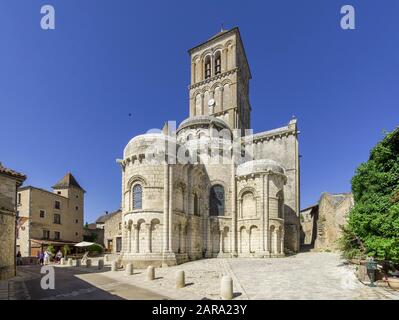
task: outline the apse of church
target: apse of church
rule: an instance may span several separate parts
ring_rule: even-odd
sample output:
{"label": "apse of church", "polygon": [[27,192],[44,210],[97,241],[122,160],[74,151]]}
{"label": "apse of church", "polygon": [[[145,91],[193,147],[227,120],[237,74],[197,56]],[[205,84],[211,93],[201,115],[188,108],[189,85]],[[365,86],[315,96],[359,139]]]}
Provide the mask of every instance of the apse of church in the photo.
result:
{"label": "apse of church", "polygon": [[[249,84],[251,73],[238,27],[230,30],[223,30],[207,41],[189,50],[191,66],[191,82],[189,86],[189,117],[181,123],[174,133],[165,127],[162,133],[149,133],[133,137],[125,148],[122,159],[118,160],[122,170],[122,223],[124,227],[121,261],[132,261],[136,266],[155,265],[173,265],[200,258],[235,257],[276,257],[299,250],[299,167],[297,122],[294,118],[285,126],[268,131],[242,136],[250,126],[251,105],[249,99]],[[234,138],[239,140],[240,147],[251,146],[250,158],[238,159],[230,151],[226,152],[220,147],[232,144]],[[153,146],[166,143],[174,152],[158,152],[162,161],[149,161],[149,156],[154,154]],[[182,149],[192,161],[181,163],[178,154]],[[227,157],[229,161],[213,162],[215,155]],[[223,133],[223,138],[214,139],[210,132]]]}

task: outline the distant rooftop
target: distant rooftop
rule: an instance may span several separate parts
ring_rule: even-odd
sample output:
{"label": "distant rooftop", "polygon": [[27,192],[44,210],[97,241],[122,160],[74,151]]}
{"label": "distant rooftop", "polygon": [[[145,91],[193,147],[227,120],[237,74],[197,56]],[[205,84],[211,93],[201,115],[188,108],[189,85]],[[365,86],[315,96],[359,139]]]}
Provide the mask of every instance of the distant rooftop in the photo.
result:
{"label": "distant rooftop", "polygon": [[73,173],[68,172],[64,177],[53,186],[51,187],[54,189],[66,189],[72,187],[78,188],[79,189],[85,192],[85,191],[79,184],[75,178],[72,174]]}
{"label": "distant rooftop", "polygon": [[11,169],[4,167],[0,161],[0,173],[8,175],[18,179],[18,180],[22,180],[21,182],[25,180],[26,179],[26,175],[23,174],[15,171]]}
{"label": "distant rooftop", "polygon": [[116,215],[120,213],[121,213],[121,209],[119,209],[115,211],[110,213],[107,212],[106,214],[102,215],[98,218],[97,217],[96,224],[102,223],[105,223],[107,220]]}

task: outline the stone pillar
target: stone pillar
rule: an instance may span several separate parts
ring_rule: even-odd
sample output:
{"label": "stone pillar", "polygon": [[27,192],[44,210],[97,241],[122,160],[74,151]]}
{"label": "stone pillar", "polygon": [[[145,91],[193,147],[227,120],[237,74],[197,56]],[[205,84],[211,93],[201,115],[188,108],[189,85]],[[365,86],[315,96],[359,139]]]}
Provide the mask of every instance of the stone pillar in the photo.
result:
{"label": "stone pillar", "polygon": [[152,266],[148,266],[147,271],[147,280],[154,280],[155,278],[155,268]]}
{"label": "stone pillar", "polygon": [[138,225],[134,225],[135,233],[135,252],[138,253],[139,253],[140,250],[139,245],[140,228],[142,226]]}
{"label": "stone pillar", "polygon": [[81,265],[81,261],[82,260],[78,259],[77,258],[75,266],[78,267],[82,266]]}
{"label": "stone pillar", "polygon": [[63,265],[65,265],[65,258],[61,258],[60,260],[60,264]]}
{"label": "stone pillar", "polygon": [[201,115],[206,115],[204,107],[204,94],[202,93],[200,94],[201,100]]}
{"label": "stone pillar", "polygon": [[223,98],[224,87],[222,85],[220,88],[220,111],[223,111],[224,110],[223,103],[224,103]]}
{"label": "stone pillar", "polygon": [[270,211],[269,190],[269,174],[266,174],[265,178],[264,176],[264,182],[266,183],[265,187],[266,191],[266,195],[264,195],[266,203],[266,213],[265,211],[266,227],[266,250],[269,254],[271,251],[271,245],[270,226],[270,221],[269,219]]}
{"label": "stone pillar", "polygon": [[169,170],[168,165],[169,164],[165,163],[164,168],[164,201],[163,216],[164,214],[163,221],[163,233],[164,237],[163,242],[163,250],[164,252],[168,252],[170,251],[169,244]]}
{"label": "stone pillar", "polygon": [[220,237],[219,235],[219,254],[222,254],[223,252],[223,230],[220,230],[219,233]]}
{"label": "stone pillar", "polygon": [[73,266],[73,259],[71,258],[68,259],[68,264],[69,266]]}
{"label": "stone pillar", "polygon": [[151,253],[152,249],[151,251],[151,241],[152,243],[151,234],[151,225],[149,222],[147,225],[146,223],[147,235],[147,252],[150,253]]}
{"label": "stone pillar", "polygon": [[195,74],[196,66],[195,62],[192,62],[191,65],[191,84],[194,84],[196,80],[195,79]]}
{"label": "stone pillar", "polygon": [[103,269],[104,265],[104,260],[100,259],[98,262],[98,269],[101,270]]}
{"label": "stone pillar", "polygon": [[91,266],[91,261],[92,263],[91,259],[86,259],[86,268],[90,268]]}
{"label": "stone pillar", "polygon": [[131,230],[132,226],[130,223],[128,226],[128,252],[131,253],[131,246],[132,238],[132,234]]}
{"label": "stone pillar", "polygon": [[233,247],[231,247],[231,251],[234,256],[237,256],[237,210],[236,206],[237,202],[236,188],[235,169],[235,159],[233,154],[232,158],[231,171],[231,191],[232,189],[231,196],[232,200],[231,204],[232,208],[232,223],[231,227],[232,233],[232,239]]}
{"label": "stone pillar", "polygon": [[222,299],[226,300],[230,300],[233,299],[233,281],[231,277],[229,276],[223,276],[221,280],[221,295]]}
{"label": "stone pillar", "polygon": [[116,270],[117,272],[117,261],[112,261],[111,264],[111,271],[115,272]]}
{"label": "stone pillar", "polygon": [[222,72],[226,72],[228,69],[228,52],[227,48],[224,48],[222,51]]}
{"label": "stone pillar", "polygon": [[125,274],[128,275],[128,276],[133,274],[133,264],[129,263],[126,265],[126,267]]}
{"label": "stone pillar", "polygon": [[180,270],[176,272],[176,288],[181,288],[185,287],[185,274],[183,270]]}
{"label": "stone pillar", "polygon": [[170,164],[169,169],[169,226],[168,235],[169,251],[173,253],[173,243],[172,245],[173,237],[173,229],[172,231],[173,225],[173,168]]}
{"label": "stone pillar", "polygon": [[266,235],[265,228],[266,228],[265,221],[265,175],[262,175],[261,198],[261,235],[262,239],[261,244],[261,249],[264,253],[266,250],[266,243],[265,239]]}

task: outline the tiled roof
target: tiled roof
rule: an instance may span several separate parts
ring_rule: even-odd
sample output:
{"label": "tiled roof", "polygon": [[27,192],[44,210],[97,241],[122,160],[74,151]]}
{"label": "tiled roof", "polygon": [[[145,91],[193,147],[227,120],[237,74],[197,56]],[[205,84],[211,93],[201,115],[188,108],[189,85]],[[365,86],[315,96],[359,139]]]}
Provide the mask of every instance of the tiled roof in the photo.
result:
{"label": "tiled roof", "polygon": [[26,179],[26,175],[23,174],[15,171],[11,169],[4,167],[0,162],[0,173],[8,175],[16,178],[23,181]]}
{"label": "tiled roof", "polygon": [[121,209],[117,209],[119,210],[113,212],[102,215],[96,220],[96,223],[105,223],[105,221],[106,221],[112,217],[120,213],[121,213]]}
{"label": "tiled roof", "polygon": [[67,173],[64,177],[53,186],[51,187],[54,189],[66,189],[72,187],[72,186],[82,190],[83,191],[85,191],[79,184],[75,178],[71,173]]}

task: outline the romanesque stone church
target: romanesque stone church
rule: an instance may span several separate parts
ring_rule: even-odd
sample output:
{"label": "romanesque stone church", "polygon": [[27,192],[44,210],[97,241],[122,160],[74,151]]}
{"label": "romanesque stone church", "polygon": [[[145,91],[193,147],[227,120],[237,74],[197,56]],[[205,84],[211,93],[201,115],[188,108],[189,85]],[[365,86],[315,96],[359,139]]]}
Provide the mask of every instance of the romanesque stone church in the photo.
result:
{"label": "romanesque stone church", "polygon": [[223,30],[208,40],[189,50],[191,65],[191,82],[189,86],[189,116],[175,130],[166,125],[162,131],[143,134],[132,138],[124,149],[123,159],[117,160],[122,170],[122,215],[123,237],[122,261],[132,261],[136,265],[173,265],[200,258],[227,257],[277,257],[299,250],[299,205],[300,193],[299,174],[298,133],[296,120],[292,119],[286,126],[258,133],[250,132],[251,108],[249,96],[249,85],[251,73],[239,29],[234,28],[230,30]]}

